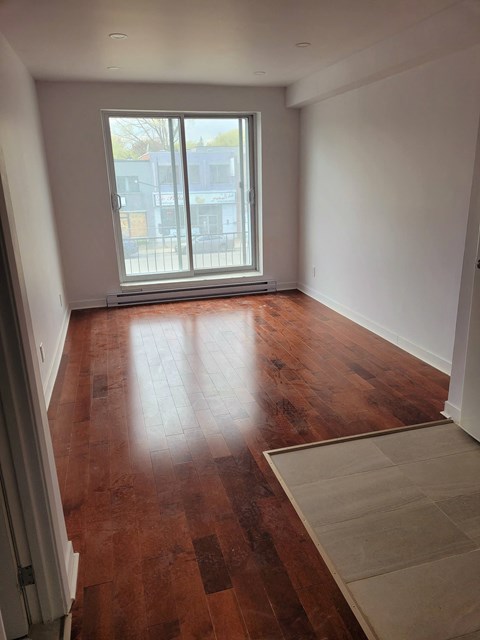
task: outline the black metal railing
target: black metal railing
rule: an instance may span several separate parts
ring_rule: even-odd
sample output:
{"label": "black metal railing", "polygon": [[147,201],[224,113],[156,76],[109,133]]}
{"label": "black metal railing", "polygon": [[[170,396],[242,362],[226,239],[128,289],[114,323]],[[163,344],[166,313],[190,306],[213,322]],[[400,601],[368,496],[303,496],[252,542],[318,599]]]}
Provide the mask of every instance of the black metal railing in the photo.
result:
{"label": "black metal railing", "polygon": [[[123,247],[126,275],[149,275],[157,273],[161,274],[187,271],[191,269],[188,245],[186,236],[160,236],[123,238]],[[241,267],[252,265],[252,250],[249,232],[228,232],[216,234],[192,234],[192,246],[193,268],[197,270]]]}

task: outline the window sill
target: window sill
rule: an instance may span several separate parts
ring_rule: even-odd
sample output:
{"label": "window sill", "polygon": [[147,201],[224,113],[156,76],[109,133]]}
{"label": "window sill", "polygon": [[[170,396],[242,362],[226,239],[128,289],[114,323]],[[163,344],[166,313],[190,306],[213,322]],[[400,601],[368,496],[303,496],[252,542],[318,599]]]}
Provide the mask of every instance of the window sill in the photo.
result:
{"label": "window sill", "polygon": [[228,284],[254,282],[266,279],[261,271],[250,271],[228,276],[221,274],[204,275],[186,278],[179,278],[163,280],[131,282],[123,283],[119,286],[122,292],[128,292],[156,290],[162,289],[163,290],[189,288],[196,285],[200,287],[210,283],[219,284]]}

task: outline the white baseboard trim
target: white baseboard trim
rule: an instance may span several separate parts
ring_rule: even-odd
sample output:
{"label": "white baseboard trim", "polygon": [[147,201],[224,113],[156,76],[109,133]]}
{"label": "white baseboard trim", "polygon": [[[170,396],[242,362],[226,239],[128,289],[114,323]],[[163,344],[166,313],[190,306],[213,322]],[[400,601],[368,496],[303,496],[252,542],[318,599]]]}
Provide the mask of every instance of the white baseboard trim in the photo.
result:
{"label": "white baseboard trim", "polygon": [[297,289],[297,282],[278,282],[277,285],[277,291],[280,291],[293,290]]}
{"label": "white baseboard trim", "polygon": [[71,612],[66,616],[65,617],[63,623],[63,629],[62,640],[70,640],[71,636],[72,626],[72,614]]}
{"label": "white baseboard trim", "polygon": [[[70,302],[70,308],[73,310],[79,310],[95,308],[101,308],[107,306],[106,297],[104,298],[94,299],[78,300]],[[293,290],[297,289],[297,282],[284,282],[282,283],[277,283],[277,291]]]}
{"label": "white baseboard trim", "polygon": [[298,283],[297,288],[304,293],[320,302],[326,306],[346,317],[383,338],[407,352],[446,374],[450,375],[452,363],[433,353],[417,345],[368,318],[344,305],[333,300],[307,285],[303,283]]}
{"label": "white baseboard trim", "polygon": [[440,413],[444,416],[451,419],[459,425],[461,418],[461,412],[460,408],[450,402],[446,401],[444,406],[444,410]]}
{"label": "white baseboard trim", "polygon": [[55,352],[51,367],[44,386],[44,394],[47,408],[49,405],[54,386],[59,369],[68,328],[71,312],[69,307],[66,311],[55,349]]}
{"label": "white baseboard trim", "polygon": [[66,565],[67,574],[69,591],[72,604],[75,599],[76,595],[77,581],[78,577],[79,561],[79,553],[74,552],[73,546],[71,541],[68,541],[67,545],[65,561]]}
{"label": "white baseboard trim", "polygon": [[85,309],[107,307],[106,300],[106,295],[104,298],[94,299],[79,300],[70,302],[70,306],[72,310],[80,310]]}

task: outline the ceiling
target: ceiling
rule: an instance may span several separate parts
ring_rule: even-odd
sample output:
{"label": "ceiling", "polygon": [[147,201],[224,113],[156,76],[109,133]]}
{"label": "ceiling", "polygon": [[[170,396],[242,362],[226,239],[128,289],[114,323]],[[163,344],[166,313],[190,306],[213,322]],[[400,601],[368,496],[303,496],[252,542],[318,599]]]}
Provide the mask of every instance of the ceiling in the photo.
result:
{"label": "ceiling", "polygon": [[[285,86],[405,29],[451,5],[458,4],[457,0],[134,0],[0,0],[0,29],[35,78],[57,80],[100,80]],[[114,31],[129,34],[126,40],[112,40],[108,35]],[[296,42],[310,42],[311,46],[304,48],[295,47]],[[121,67],[116,70],[107,70],[109,66]],[[255,75],[255,71],[264,71],[265,75]]]}

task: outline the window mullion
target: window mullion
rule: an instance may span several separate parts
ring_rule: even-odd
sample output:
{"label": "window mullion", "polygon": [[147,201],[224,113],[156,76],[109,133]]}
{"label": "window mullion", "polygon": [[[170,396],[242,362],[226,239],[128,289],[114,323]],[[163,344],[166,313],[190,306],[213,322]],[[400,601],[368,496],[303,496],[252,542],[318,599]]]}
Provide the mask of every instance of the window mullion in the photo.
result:
{"label": "window mullion", "polygon": [[193,253],[192,236],[191,214],[190,207],[190,196],[188,174],[185,128],[185,118],[182,114],[180,117],[180,144],[182,156],[182,161],[184,184],[184,200],[186,216],[187,234],[186,242],[187,242],[190,265],[190,271],[194,273]]}
{"label": "window mullion", "polygon": [[255,150],[256,148],[256,137],[255,116],[251,115],[247,117],[248,127],[248,145],[249,167],[249,186],[251,193],[253,190],[253,201],[250,202],[249,210],[250,236],[252,256],[252,260],[254,265],[258,266],[259,257],[258,252],[258,200],[259,196],[258,173],[257,158]]}
{"label": "window mullion", "polygon": [[179,267],[183,272],[181,244],[182,240],[180,222],[180,212],[178,194],[178,188],[176,166],[176,162],[174,142],[173,123],[172,118],[168,118],[168,130],[169,136],[170,156],[172,175],[172,181],[174,196],[174,203],[176,218],[176,236],[178,249]]}
{"label": "window mullion", "polygon": [[239,136],[239,162],[240,202],[241,229],[242,231],[242,256],[244,264],[246,260],[246,240],[245,217],[245,187],[246,189],[245,180],[244,151],[243,147],[244,143],[244,135],[243,131],[244,123],[242,118],[238,118]]}

